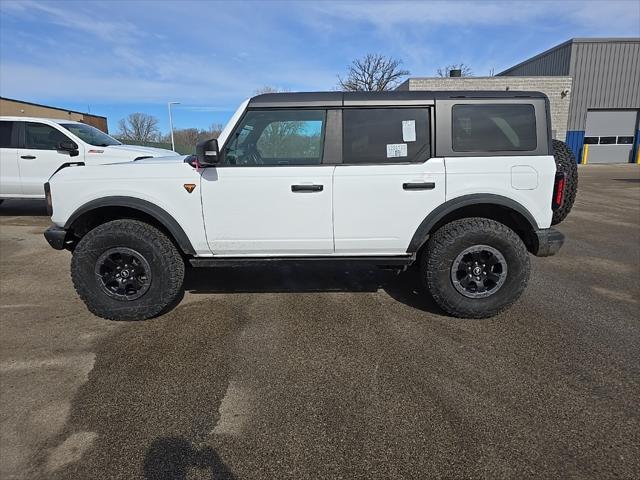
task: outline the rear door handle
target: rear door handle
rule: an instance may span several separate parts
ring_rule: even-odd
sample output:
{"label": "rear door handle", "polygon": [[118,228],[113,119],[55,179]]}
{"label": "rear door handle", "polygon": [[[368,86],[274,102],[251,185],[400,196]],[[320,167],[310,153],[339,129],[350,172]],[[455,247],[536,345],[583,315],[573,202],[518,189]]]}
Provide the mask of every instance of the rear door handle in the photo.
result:
{"label": "rear door handle", "polygon": [[434,189],[435,187],[435,182],[411,182],[407,183],[403,183],[403,189],[406,190],[427,190]]}
{"label": "rear door handle", "polygon": [[23,159],[27,159],[31,160],[32,159],[36,159],[36,156],[30,155],[24,155],[20,157]]}
{"label": "rear door handle", "polygon": [[323,185],[305,184],[301,184],[303,185],[291,185],[291,191],[294,192],[318,192],[323,191]]}

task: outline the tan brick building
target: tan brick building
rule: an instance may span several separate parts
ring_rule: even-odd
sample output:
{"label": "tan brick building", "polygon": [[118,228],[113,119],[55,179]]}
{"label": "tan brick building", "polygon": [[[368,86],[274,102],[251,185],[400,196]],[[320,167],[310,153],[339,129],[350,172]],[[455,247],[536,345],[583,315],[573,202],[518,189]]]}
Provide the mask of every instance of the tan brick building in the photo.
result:
{"label": "tan brick building", "polygon": [[107,117],[100,116],[48,106],[23,101],[0,97],[0,116],[14,116],[35,117],[70,120],[82,122],[93,126],[101,130],[106,133],[108,133]]}

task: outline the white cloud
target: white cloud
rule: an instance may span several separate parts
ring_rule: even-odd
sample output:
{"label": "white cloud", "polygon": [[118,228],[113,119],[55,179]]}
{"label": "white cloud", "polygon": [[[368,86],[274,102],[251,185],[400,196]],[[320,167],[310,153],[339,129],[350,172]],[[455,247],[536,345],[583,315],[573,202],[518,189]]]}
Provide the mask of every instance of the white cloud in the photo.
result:
{"label": "white cloud", "polygon": [[[640,2],[619,0],[584,2],[519,1],[341,2],[208,3],[172,2],[75,2],[72,8],[60,2],[2,1],[1,16],[12,19],[12,30],[5,28],[0,38],[0,85],[3,95],[16,97],[90,102],[164,102],[169,98],[196,105],[211,105],[226,109],[265,85],[292,90],[327,90],[336,85],[338,75],[354,57],[373,51],[400,57],[414,75],[431,75],[440,64],[464,61],[477,68],[476,74],[486,74],[485,67],[509,65],[573,36],[614,35],[640,35]],[[504,32],[515,27],[521,30],[516,37],[502,42]],[[489,38],[476,37],[478,30],[496,32]],[[468,43],[447,49],[459,37]]]}
{"label": "white cloud", "polygon": [[[640,3],[636,0],[542,0],[534,1],[526,0],[468,1],[435,0],[427,2],[399,1],[395,2],[358,1],[332,2],[317,2],[310,9],[316,14],[321,14],[349,21],[364,21],[381,30],[391,31],[404,25],[419,25],[426,29],[436,26],[473,26],[484,25],[500,27],[505,25],[524,24],[533,20],[545,20],[550,24],[559,20],[568,23],[595,29],[594,34],[603,29],[610,29],[613,24],[622,35],[640,35]],[[315,19],[314,24],[323,23]]]}
{"label": "white cloud", "polygon": [[24,0],[19,2],[15,1],[2,2],[3,10],[19,15],[33,18],[46,16],[51,22],[63,27],[81,31],[91,36],[95,36],[104,40],[113,41],[120,43],[132,41],[141,36],[141,32],[130,22],[114,21],[105,20],[104,12],[96,12],[92,15],[82,13],[72,5],[67,5],[67,8],[57,8],[58,3],[40,2],[32,0]]}

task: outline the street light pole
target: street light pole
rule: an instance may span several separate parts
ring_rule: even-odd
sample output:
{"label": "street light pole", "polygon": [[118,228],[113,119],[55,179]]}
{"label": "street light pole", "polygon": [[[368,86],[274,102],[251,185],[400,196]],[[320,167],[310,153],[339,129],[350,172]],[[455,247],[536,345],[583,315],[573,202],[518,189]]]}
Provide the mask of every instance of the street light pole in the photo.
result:
{"label": "street light pole", "polygon": [[168,104],[169,119],[171,138],[172,150],[175,151],[174,133],[172,119],[172,111],[171,106],[176,104],[180,104],[180,102],[175,101],[171,102],[171,100]]}

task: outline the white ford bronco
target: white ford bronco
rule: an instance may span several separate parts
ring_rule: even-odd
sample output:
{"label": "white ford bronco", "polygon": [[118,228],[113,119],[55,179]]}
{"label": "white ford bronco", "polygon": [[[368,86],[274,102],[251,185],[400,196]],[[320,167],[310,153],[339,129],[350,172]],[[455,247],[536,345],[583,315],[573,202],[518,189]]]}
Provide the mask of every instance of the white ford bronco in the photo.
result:
{"label": "white ford bronco", "polygon": [[415,263],[419,267],[426,289],[441,308],[455,317],[480,318],[492,316],[511,306],[525,289],[530,273],[529,253],[545,257],[556,253],[563,243],[564,235],[550,227],[567,217],[577,190],[577,171],[574,157],[564,143],[552,140],[548,100],[543,94],[532,92],[440,92],[394,91],[374,93],[357,92],[285,93],[259,95],[241,104],[217,140],[201,142],[192,156],[145,159],[121,164],[63,168],[50,178],[45,190],[54,225],[44,233],[52,248],[72,251],[71,274],[76,290],[91,312],[104,318],[120,320],[146,319],[167,312],[181,296],[185,266],[234,266],[247,263],[355,261],[403,268]]}

